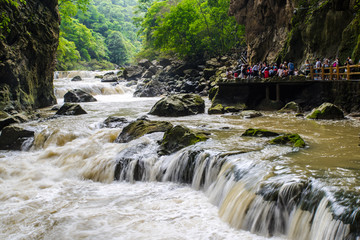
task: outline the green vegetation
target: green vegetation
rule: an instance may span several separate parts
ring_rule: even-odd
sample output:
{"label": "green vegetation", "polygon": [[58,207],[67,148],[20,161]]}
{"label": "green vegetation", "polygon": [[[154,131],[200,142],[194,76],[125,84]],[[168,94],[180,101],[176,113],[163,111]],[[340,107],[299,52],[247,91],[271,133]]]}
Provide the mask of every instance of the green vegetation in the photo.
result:
{"label": "green vegetation", "polygon": [[273,139],[274,140],[269,141],[270,144],[274,144],[289,145],[293,147],[304,148],[306,145],[304,140],[297,134],[286,134],[281,136],[280,136]]}
{"label": "green vegetation", "polygon": [[130,61],[134,54],[139,51],[141,44],[136,33],[137,29],[132,22],[134,6],[136,5],[136,0],[59,0],[59,8],[62,20],[61,23],[61,30],[57,58],[58,62],[57,66],[57,70],[85,69],[105,69],[114,68],[113,64],[122,65]]}
{"label": "green vegetation", "polygon": [[244,30],[243,26],[237,25],[234,18],[228,16],[229,0],[164,0],[166,1],[155,2],[149,7],[143,19],[139,20],[140,24],[140,33],[143,38],[144,48],[139,55],[139,57],[153,58],[161,55],[165,55],[173,56],[174,54],[181,58],[198,58],[216,56],[228,52],[230,49],[243,42]]}
{"label": "green vegetation", "polygon": [[[8,12],[4,9],[0,9],[0,39],[4,38],[4,36],[3,32],[9,32],[10,30],[8,26],[10,22],[10,16],[8,16]],[[14,0],[0,0],[0,3],[3,4],[7,4],[13,7],[14,7],[18,8],[20,4],[26,4],[26,0],[18,0],[20,1]]]}

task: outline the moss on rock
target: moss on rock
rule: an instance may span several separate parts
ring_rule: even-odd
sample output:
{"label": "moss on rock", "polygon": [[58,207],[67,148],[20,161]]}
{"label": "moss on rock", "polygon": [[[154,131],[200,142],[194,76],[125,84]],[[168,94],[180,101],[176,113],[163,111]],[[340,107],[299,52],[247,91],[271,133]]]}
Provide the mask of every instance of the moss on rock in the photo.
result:
{"label": "moss on rock", "polygon": [[224,108],[222,104],[217,104],[217,105],[208,109],[208,114],[223,114],[224,112]]}
{"label": "moss on rock", "polygon": [[326,120],[333,119],[344,119],[344,114],[342,110],[333,104],[329,103],[323,103],[322,105],[317,108],[313,109],[311,113],[306,116],[306,118],[311,119],[328,119]]}
{"label": "moss on rock", "polygon": [[271,144],[290,145],[290,146],[295,147],[304,148],[306,145],[304,140],[297,134],[287,134],[276,137],[268,142]]}
{"label": "moss on rock", "polygon": [[164,132],[172,128],[174,126],[170,123],[165,121],[158,121],[140,120],[136,120],[125,127],[115,141],[115,142],[122,143],[129,142],[140,137],[145,135],[146,134],[157,132]]}
{"label": "moss on rock", "polygon": [[159,149],[159,154],[162,155],[167,155],[175,152],[183,148],[198,143],[196,142],[204,141],[208,139],[208,133],[201,132],[197,132],[189,129],[189,128],[179,125],[176,126],[166,131],[165,133]]}
{"label": "moss on rock", "polygon": [[281,135],[275,132],[272,132],[268,130],[263,129],[259,129],[249,128],[251,129],[247,129],[242,135],[243,136],[260,137],[271,137],[278,136]]}

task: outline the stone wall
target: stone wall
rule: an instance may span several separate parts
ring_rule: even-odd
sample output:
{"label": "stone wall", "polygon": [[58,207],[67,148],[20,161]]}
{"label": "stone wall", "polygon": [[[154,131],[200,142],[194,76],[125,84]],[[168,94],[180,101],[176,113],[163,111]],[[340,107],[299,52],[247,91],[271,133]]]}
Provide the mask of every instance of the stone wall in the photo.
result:
{"label": "stone wall", "polygon": [[57,0],[27,0],[26,4],[20,3],[18,7],[12,5],[3,1],[0,4],[0,13],[10,18],[9,26],[1,31],[0,48],[0,109],[9,112],[28,110],[51,105],[56,103],[56,99],[53,92],[53,73],[55,66],[55,55],[58,44],[60,19]]}

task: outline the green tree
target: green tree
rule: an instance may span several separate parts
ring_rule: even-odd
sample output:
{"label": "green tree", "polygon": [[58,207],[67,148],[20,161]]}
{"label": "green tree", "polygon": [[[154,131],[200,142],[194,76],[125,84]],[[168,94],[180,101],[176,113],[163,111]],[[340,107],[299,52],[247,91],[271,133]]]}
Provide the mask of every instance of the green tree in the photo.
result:
{"label": "green tree", "polygon": [[128,51],[125,45],[125,42],[123,37],[121,33],[117,31],[112,31],[108,36],[106,40],[110,54],[109,53],[110,61],[119,65],[121,65],[127,62],[128,58]]}

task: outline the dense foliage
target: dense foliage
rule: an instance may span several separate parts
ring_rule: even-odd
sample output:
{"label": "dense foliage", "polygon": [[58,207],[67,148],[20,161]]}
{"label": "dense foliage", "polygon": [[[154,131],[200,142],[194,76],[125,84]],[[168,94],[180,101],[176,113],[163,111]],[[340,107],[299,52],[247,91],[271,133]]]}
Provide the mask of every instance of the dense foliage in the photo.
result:
{"label": "dense foliage", "polygon": [[164,0],[166,1],[155,2],[148,8],[146,13],[140,24],[141,28],[140,32],[144,39],[144,48],[140,56],[151,58],[158,54],[172,55],[174,53],[183,58],[194,58],[214,56],[226,53],[232,48],[243,43],[244,30],[242,26],[237,25],[233,17],[228,16],[229,0]]}
{"label": "dense foliage", "polygon": [[59,7],[62,19],[61,26],[61,30],[57,58],[58,62],[57,66],[57,70],[84,69],[88,68],[95,69],[114,68],[113,64],[122,65],[128,62],[139,49],[141,45],[136,33],[137,29],[132,22],[133,14],[133,8],[136,4],[136,0],[65,0],[59,0]]}

